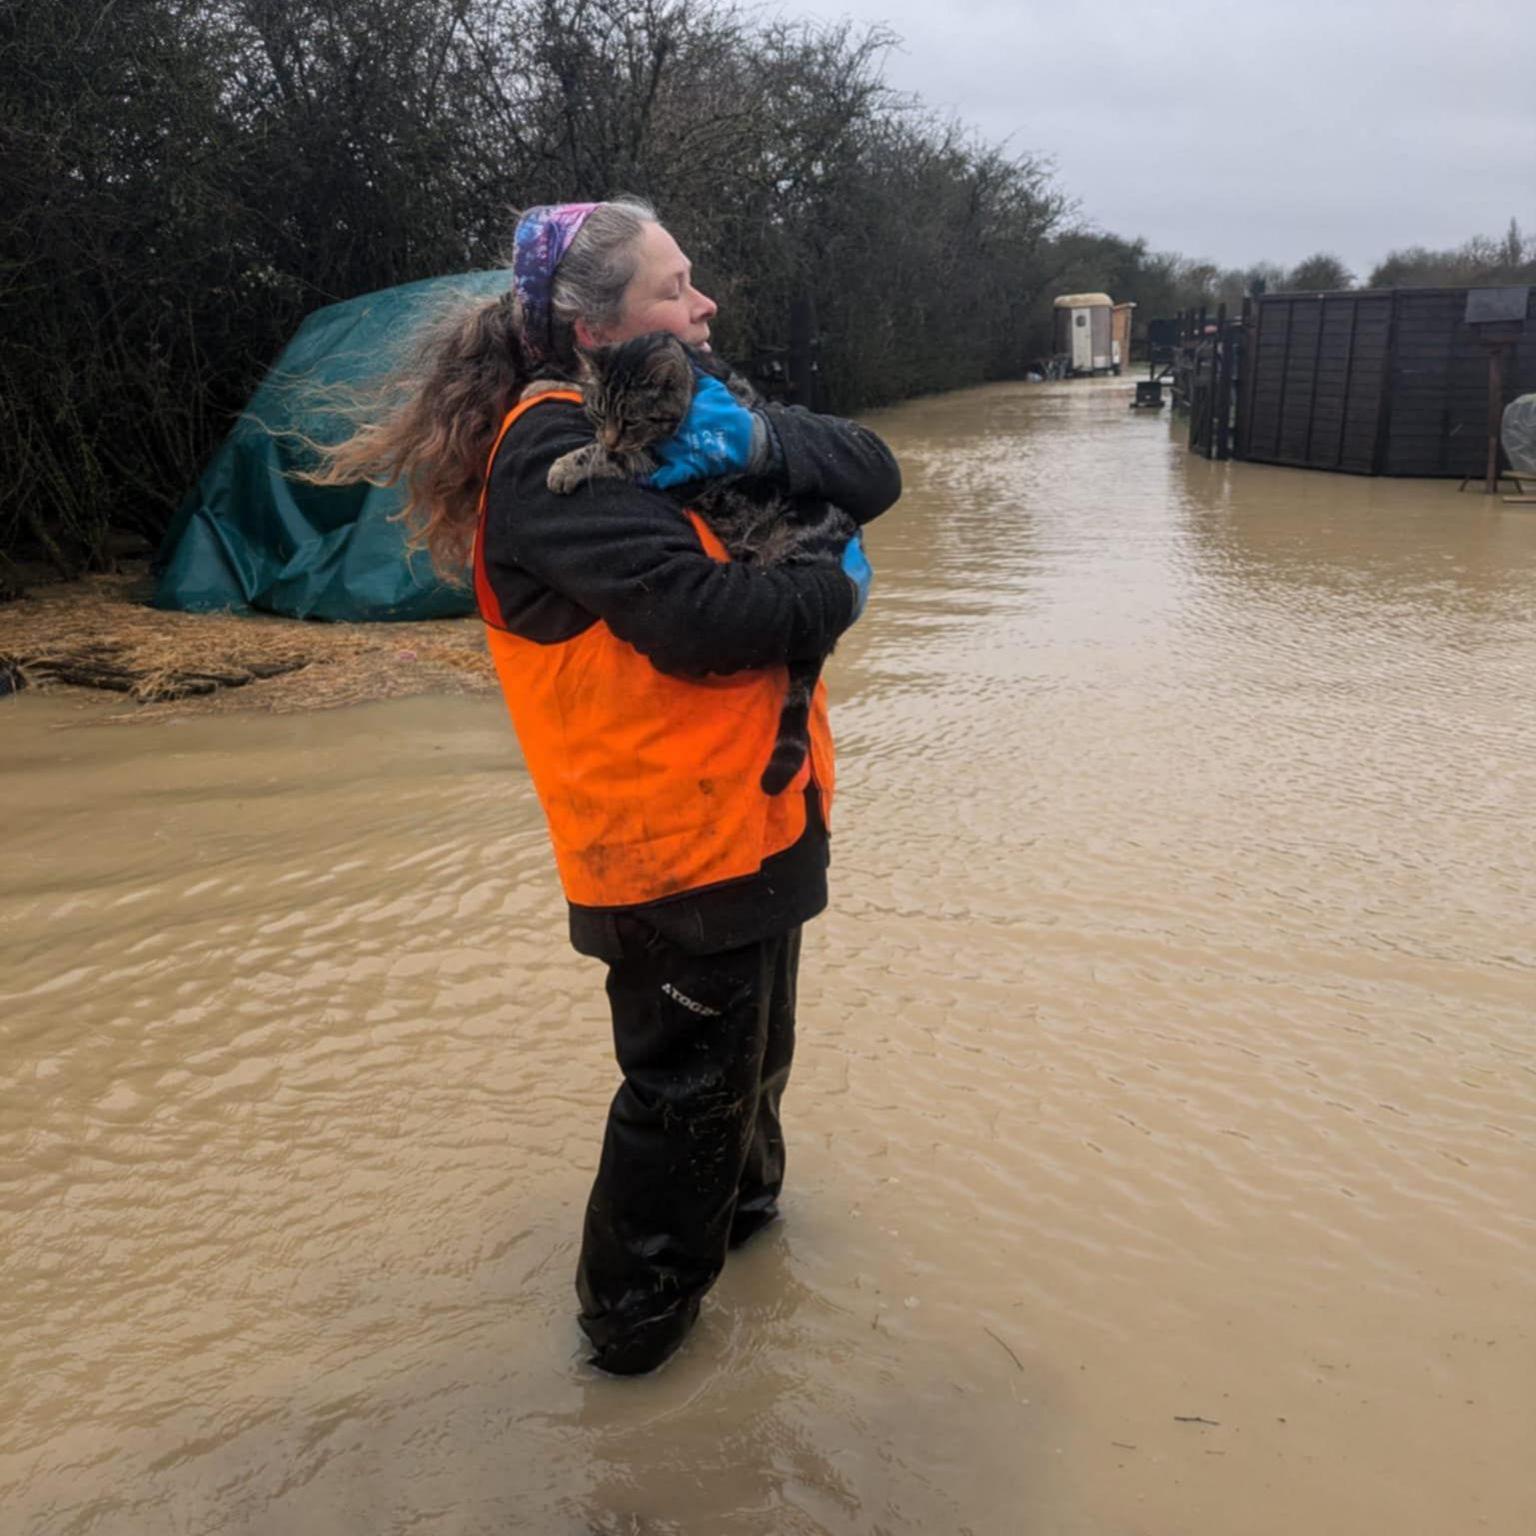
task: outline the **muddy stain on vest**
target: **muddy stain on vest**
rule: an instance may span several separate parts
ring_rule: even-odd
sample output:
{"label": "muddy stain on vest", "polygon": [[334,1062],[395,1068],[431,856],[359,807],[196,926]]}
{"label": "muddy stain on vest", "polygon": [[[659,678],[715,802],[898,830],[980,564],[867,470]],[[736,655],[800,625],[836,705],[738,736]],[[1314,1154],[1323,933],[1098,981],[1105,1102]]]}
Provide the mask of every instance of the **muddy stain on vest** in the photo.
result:
{"label": "muddy stain on vest", "polygon": [[0,1249],[0,1506],[6,1531],[737,1533],[1499,1532],[1536,1530],[1528,1452],[1536,1437],[1536,1077],[1535,805],[1536,519],[1437,484],[1399,484],[1193,460],[1114,385],[997,386],[896,409],[877,422],[904,460],[908,497],[870,536],[875,598],[828,668],[844,771],[830,913],[807,930],[799,1056],[787,1097],[787,1219],[732,1256],[694,1343],[654,1381],[598,1381],[579,1367],[570,1274],[613,1072],[598,965],[570,954],[544,823],[497,700],[428,698],[315,716],[84,729],[99,701],[22,696],[3,705],[9,845],[0,874],[0,1138],[6,1241]]}

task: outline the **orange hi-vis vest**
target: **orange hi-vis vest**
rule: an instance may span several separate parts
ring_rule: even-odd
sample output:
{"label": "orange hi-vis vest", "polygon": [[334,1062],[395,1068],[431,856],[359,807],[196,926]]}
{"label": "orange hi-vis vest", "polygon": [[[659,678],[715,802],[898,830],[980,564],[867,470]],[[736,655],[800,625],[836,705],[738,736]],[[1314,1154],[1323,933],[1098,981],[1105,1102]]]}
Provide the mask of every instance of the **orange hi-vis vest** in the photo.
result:
{"label": "orange hi-vis vest", "polygon": [[[823,817],[829,819],[835,771],[825,689],[818,684],[809,719],[809,760],[784,792],[769,797],[758,784],[775,742],[788,684],[784,665],[696,679],[666,675],[600,620],[569,640],[543,645],[509,631],[487,575],[483,551],[487,491],[483,491],[473,557],[476,598],[507,706],[548,825],[565,896],[575,905],[601,907],[637,905],[757,873],[765,859],[790,847],[806,832],[806,786],[813,781],[820,793]],[[550,391],[521,402],[506,416],[491,453],[485,483],[505,435],[524,412],[545,400],[580,401],[577,392]],[[721,563],[731,558],[712,530],[692,511],[686,513],[706,553]]]}

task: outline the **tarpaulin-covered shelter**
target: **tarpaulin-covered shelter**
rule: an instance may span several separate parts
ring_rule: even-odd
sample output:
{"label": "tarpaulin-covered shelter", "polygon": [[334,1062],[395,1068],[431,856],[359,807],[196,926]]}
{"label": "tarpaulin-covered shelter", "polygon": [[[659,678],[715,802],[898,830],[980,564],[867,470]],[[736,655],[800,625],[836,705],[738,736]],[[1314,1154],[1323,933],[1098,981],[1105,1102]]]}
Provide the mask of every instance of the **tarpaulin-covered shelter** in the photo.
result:
{"label": "tarpaulin-covered shelter", "polygon": [[370,486],[317,487],[289,477],[289,472],[312,462],[303,440],[327,441],[343,430],[333,405],[337,390],[358,389],[380,380],[398,364],[416,329],[456,296],[489,297],[510,286],[510,272],[496,271],[425,280],[330,305],[309,315],[261,384],[177,513],[160,548],[153,606],[192,611],[256,609],[294,617],[356,621],[405,621],[459,616],[473,611],[470,591],[438,581],[424,552],[407,558],[402,524],[390,520],[403,504],[401,491]]}

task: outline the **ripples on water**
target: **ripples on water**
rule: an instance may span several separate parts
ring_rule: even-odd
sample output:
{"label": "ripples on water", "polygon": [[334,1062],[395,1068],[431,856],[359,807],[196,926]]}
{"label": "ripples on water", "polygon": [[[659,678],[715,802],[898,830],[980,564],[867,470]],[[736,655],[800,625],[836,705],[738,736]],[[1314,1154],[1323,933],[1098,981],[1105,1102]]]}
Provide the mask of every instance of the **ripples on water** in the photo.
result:
{"label": "ripples on water", "polygon": [[1527,1454],[1536,1434],[1536,1162],[1535,724],[1536,518],[1436,484],[1371,481],[1195,460],[1117,384],[990,388],[908,406],[879,418],[906,466],[907,499],[871,536],[877,599],[832,666],[845,785],[836,816],[835,906],[808,940],[786,1224],[732,1259],[694,1346],[649,1383],[596,1381],[579,1366],[569,1271],[613,1075],[597,966],[570,955],[538,815],[496,702],[430,699],[307,717],[74,730],[98,705],[25,698],[4,707],[9,856],[0,877],[0,1186],[7,1236],[0,1264],[0,1529],[31,1532],[959,1533],[1529,1531],[1536,1522]]}

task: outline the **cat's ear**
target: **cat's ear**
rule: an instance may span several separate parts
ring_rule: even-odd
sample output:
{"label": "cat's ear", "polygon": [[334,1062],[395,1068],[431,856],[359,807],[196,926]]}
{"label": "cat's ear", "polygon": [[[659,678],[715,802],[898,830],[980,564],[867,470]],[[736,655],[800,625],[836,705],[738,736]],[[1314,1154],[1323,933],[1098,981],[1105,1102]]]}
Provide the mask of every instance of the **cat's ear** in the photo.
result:
{"label": "cat's ear", "polygon": [[678,337],[665,333],[657,333],[653,340],[654,344],[649,351],[647,373],[653,387],[687,388],[691,393],[693,374],[689,348]]}
{"label": "cat's ear", "polygon": [[602,377],[613,349],[605,346],[579,347],[576,353],[579,376],[584,381],[593,381]]}

